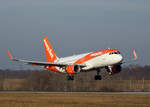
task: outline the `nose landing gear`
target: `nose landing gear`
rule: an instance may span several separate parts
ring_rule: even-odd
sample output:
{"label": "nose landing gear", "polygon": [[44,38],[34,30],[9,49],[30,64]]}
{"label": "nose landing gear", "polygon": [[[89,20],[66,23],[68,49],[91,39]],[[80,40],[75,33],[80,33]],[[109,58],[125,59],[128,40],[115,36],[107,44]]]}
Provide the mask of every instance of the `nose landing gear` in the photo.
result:
{"label": "nose landing gear", "polygon": [[102,80],[102,79],[101,75],[96,75],[95,78],[95,80]]}
{"label": "nose landing gear", "polygon": [[102,78],[100,74],[98,73],[100,73],[100,69],[97,69],[97,76],[96,74],[94,79],[97,80],[102,80]]}
{"label": "nose landing gear", "polygon": [[67,80],[74,80],[74,75],[68,75],[67,78]]}

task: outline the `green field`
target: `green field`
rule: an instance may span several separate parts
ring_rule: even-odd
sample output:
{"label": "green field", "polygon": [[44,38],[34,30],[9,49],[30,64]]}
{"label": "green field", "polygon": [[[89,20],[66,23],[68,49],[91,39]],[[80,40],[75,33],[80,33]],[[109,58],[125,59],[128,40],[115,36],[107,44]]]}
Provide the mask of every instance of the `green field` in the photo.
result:
{"label": "green field", "polygon": [[150,107],[150,95],[134,94],[100,94],[88,93],[90,94],[84,93],[80,94],[72,93],[74,94],[68,93],[65,94],[61,93],[21,93],[0,93],[0,107]]}

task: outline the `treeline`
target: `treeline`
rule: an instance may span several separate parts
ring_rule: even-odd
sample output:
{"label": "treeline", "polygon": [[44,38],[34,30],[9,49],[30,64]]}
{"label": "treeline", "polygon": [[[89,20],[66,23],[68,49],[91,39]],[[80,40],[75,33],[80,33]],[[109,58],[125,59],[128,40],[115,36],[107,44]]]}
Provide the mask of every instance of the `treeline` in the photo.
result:
{"label": "treeline", "polygon": [[87,73],[83,72],[80,73],[75,75],[75,80],[73,81],[67,81],[66,76],[68,75],[66,74],[62,74],[49,71],[41,70],[16,70],[18,71],[12,70],[0,70],[0,90],[12,90],[31,91],[51,91],[60,92],[58,91],[65,92],[82,92],[82,91],[86,92],[90,91],[94,92],[101,91],[150,91],[150,66],[145,66],[131,65],[133,66],[124,67],[121,73],[115,75],[109,76],[107,72],[104,70],[102,70],[101,75],[103,76],[103,80],[99,81],[94,81],[94,76],[96,75],[96,71],[92,71]]}

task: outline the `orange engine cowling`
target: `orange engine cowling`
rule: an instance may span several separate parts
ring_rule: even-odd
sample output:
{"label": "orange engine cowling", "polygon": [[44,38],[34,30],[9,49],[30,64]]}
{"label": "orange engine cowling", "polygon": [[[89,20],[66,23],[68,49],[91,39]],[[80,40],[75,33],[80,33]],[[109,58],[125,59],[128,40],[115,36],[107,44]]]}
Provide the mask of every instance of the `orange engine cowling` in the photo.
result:
{"label": "orange engine cowling", "polygon": [[110,66],[106,67],[107,70],[111,75],[114,74],[121,72],[122,68],[121,65],[113,65],[115,66]]}
{"label": "orange engine cowling", "polygon": [[76,65],[70,65],[66,67],[66,72],[69,74],[74,74],[79,73],[81,69],[80,70],[80,66]]}

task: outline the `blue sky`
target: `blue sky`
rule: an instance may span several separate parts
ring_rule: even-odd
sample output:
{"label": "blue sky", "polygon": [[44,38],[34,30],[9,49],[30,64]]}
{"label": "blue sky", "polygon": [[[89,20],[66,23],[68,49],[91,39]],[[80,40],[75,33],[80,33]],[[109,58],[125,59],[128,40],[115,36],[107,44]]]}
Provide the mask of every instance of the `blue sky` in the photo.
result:
{"label": "blue sky", "polygon": [[[41,32],[48,32],[46,35],[55,49],[57,55],[61,57],[76,54],[108,48],[108,47],[118,49],[121,51],[126,61],[131,60],[132,48],[136,48],[139,58],[136,63],[142,65],[149,65],[150,63],[149,56],[150,52],[149,48],[150,44],[150,0],[31,0],[1,0],[0,3],[0,61],[0,69],[19,69],[20,64],[9,62],[6,52],[8,48],[12,50],[13,55],[17,56],[19,58],[23,58],[31,60],[45,60],[44,50],[42,42],[42,37]],[[25,69],[29,69],[33,67],[24,66]]]}

